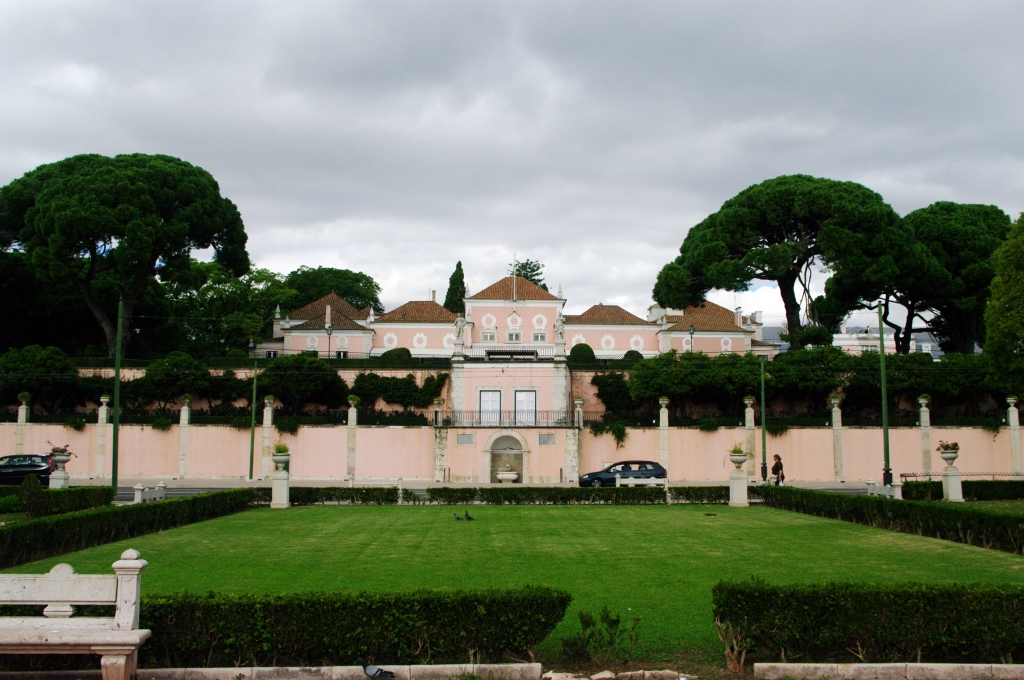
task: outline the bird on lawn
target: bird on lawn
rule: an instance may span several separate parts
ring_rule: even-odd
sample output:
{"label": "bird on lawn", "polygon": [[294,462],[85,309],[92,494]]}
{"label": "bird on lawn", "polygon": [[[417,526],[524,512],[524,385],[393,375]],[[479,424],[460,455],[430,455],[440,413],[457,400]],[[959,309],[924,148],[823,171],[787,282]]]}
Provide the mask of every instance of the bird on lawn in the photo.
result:
{"label": "bird on lawn", "polygon": [[456,521],[460,521],[464,519],[456,513],[453,513],[454,518]]}
{"label": "bird on lawn", "polygon": [[365,675],[373,680],[377,680],[381,678],[395,678],[395,674],[392,672],[371,664],[368,664],[363,658],[359,658],[356,660],[362,667]]}
{"label": "bird on lawn", "polygon": [[468,521],[475,521],[474,518],[469,515],[468,511],[466,511],[465,514],[465,519]]}

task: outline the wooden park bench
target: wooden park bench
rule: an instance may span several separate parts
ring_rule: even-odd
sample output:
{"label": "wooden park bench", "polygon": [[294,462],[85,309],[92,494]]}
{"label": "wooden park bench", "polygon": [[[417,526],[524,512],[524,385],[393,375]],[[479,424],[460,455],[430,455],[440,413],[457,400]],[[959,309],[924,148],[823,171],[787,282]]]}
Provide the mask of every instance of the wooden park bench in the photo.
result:
{"label": "wooden park bench", "polygon": [[[116,575],[77,575],[69,564],[57,564],[45,575],[0,575],[0,605],[46,605],[42,617],[0,617],[0,654],[100,654],[103,680],[129,680],[137,671],[137,650],[150,635],[150,630],[139,630],[141,572],[147,565],[136,550],[128,549],[112,566]],[[72,617],[75,605],[114,605],[116,609],[113,617]]]}

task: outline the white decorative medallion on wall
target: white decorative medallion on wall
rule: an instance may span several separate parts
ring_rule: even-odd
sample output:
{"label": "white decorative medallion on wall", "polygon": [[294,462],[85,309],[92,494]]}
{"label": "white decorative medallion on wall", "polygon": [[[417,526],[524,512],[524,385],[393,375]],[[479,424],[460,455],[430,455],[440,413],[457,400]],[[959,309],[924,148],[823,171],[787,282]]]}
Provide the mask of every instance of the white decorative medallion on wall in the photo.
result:
{"label": "white decorative medallion on wall", "polygon": [[614,349],[615,345],[615,340],[609,333],[603,336],[601,341],[601,345],[603,349],[608,350]]}
{"label": "white decorative medallion on wall", "polygon": [[481,321],[484,327],[488,329],[494,329],[496,322],[496,317],[489,313],[487,313],[482,317]]}
{"label": "white decorative medallion on wall", "polygon": [[340,336],[337,341],[337,348],[347,348],[349,340],[348,336]]}
{"label": "white decorative medallion on wall", "polygon": [[307,347],[318,347],[318,338],[315,336],[307,336],[306,341]]}
{"label": "white decorative medallion on wall", "polygon": [[685,336],[682,340],[682,347],[685,352],[691,349],[691,338]]}
{"label": "white decorative medallion on wall", "polygon": [[727,353],[731,351],[732,339],[727,337],[721,339],[721,345],[722,351]]}
{"label": "white decorative medallion on wall", "polygon": [[573,347],[578,344],[585,344],[585,340],[584,336],[580,334],[573,335],[571,343]]}
{"label": "white decorative medallion on wall", "polygon": [[644,345],[644,339],[639,335],[634,335],[630,341],[630,345],[631,349],[639,351],[643,349]]}
{"label": "white decorative medallion on wall", "polygon": [[385,336],[383,341],[386,348],[391,349],[396,347],[398,342],[397,337],[393,332],[388,332]]}
{"label": "white decorative medallion on wall", "polygon": [[512,313],[507,319],[508,326],[513,329],[518,329],[522,323],[522,319],[515,313]]}
{"label": "white decorative medallion on wall", "polygon": [[449,333],[444,336],[443,343],[444,347],[450,349],[454,347],[455,338],[455,334]]}
{"label": "white decorative medallion on wall", "polygon": [[414,336],[413,341],[414,347],[422,349],[426,347],[427,343],[427,336],[423,333],[418,333]]}
{"label": "white decorative medallion on wall", "polygon": [[535,330],[542,330],[545,328],[547,319],[543,314],[538,314],[532,319]]}

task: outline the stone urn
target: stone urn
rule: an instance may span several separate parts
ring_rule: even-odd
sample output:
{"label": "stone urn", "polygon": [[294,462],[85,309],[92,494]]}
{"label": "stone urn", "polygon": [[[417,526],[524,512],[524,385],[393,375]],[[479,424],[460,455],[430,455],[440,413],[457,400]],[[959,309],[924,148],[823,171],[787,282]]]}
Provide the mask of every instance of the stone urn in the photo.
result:
{"label": "stone urn", "polygon": [[730,461],[735,465],[737,471],[740,471],[742,466],[748,459],[746,452],[730,452],[729,457]]}
{"label": "stone urn", "polygon": [[65,465],[70,461],[71,453],[64,450],[56,450],[51,452],[50,456],[56,467],[57,471],[62,473],[65,472]]}
{"label": "stone urn", "polygon": [[950,449],[944,449],[940,451],[940,455],[943,460],[947,462],[947,466],[952,466],[958,457],[959,453],[959,448],[952,448]]}
{"label": "stone urn", "polygon": [[285,466],[290,460],[290,452],[274,452],[271,457],[275,464],[277,471],[283,471]]}
{"label": "stone urn", "polygon": [[506,465],[505,470],[498,472],[496,475],[500,483],[505,484],[510,484],[515,482],[519,478],[519,473],[512,471],[509,465]]}

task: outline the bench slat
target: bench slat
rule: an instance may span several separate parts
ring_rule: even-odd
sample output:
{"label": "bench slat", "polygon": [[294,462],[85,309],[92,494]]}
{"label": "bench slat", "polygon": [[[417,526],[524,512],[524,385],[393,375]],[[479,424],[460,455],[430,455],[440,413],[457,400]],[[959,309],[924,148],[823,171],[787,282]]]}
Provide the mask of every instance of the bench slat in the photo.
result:
{"label": "bench slat", "polygon": [[114,630],[114,619],[102,617],[82,617],[60,618],[30,617],[12,617],[2,616],[0,620],[0,632],[6,633],[14,629],[28,631],[42,631]]}
{"label": "bench slat", "polygon": [[41,575],[0,575],[0,603],[21,605],[60,603],[85,605],[90,604],[116,604],[117,584],[117,576],[95,575],[83,575],[57,576],[50,574]]}

